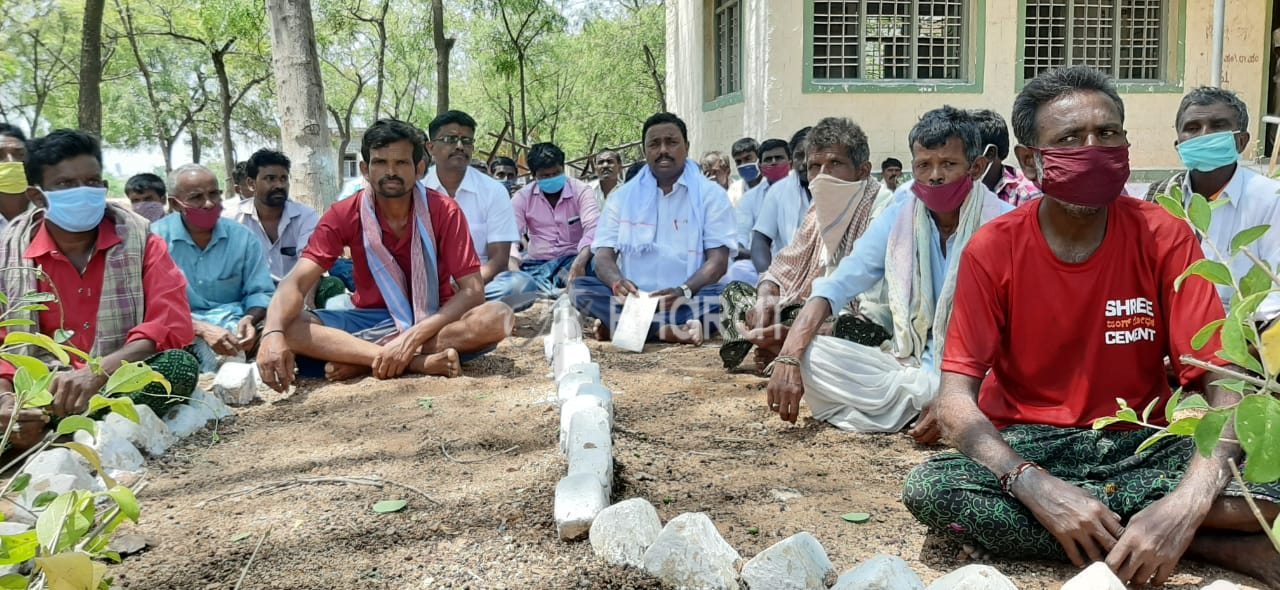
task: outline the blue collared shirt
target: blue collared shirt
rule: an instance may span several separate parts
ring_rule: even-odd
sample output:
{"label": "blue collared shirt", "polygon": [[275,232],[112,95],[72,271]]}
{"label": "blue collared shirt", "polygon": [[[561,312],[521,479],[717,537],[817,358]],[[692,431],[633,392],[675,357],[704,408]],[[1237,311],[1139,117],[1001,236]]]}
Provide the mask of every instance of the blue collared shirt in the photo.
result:
{"label": "blue collared shirt", "polygon": [[194,242],[184,224],[180,214],[172,213],[151,224],[151,231],[166,241],[170,255],[188,280],[187,293],[192,311],[198,313],[228,304],[240,303],[245,311],[255,307],[267,308],[275,289],[267,259],[260,241],[250,230],[230,219],[224,218],[218,220],[207,248],[202,251]]}

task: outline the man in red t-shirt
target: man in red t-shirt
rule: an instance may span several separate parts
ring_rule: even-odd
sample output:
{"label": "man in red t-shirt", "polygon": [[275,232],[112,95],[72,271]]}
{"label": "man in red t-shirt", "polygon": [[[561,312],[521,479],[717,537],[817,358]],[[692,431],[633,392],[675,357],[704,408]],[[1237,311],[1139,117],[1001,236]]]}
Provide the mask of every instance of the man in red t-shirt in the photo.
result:
{"label": "man in red t-shirt", "polygon": [[[1280,586],[1280,562],[1230,479],[1227,458],[1240,455],[1237,445],[1221,445],[1211,459],[1201,456],[1187,437],[1170,437],[1137,454],[1149,431],[1092,430],[1093,420],[1116,413],[1118,397],[1137,409],[1170,398],[1163,359],[1171,358],[1175,372],[1188,389],[1203,390],[1214,407],[1234,403],[1236,394],[1205,385],[1206,371],[1180,361],[1185,354],[1216,364],[1217,338],[1197,352],[1189,343],[1200,328],[1225,314],[1212,284],[1195,276],[1175,290],[1174,280],[1203,254],[1191,229],[1155,205],[1120,196],[1130,171],[1122,102],[1108,76],[1085,66],[1049,71],[1029,83],[1015,101],[1012,120],[1020,145],[1015,150],[1025,173],[1044,191],[1044,197],[995,220],[977,232],[962,255],[936,410],[943,436],[961,452],[935,457],[907,475],[903,501],[920,521],[964,544],[968,552],[1029,558],[1066,557],[1079,566],[1103,559],[1126,584],[1165,583],[1184,554],[1252,575],[1272,587]],[[1280,485],[1252,489],[1273,520],[1280,500]]]}
{"label": "man in red t-shirt", "polygon": [[[461,374],[460,357],[492,348],[509,334],[514,321],[511,308],[500,302],[485,303],[479,264],[464,215],[454,201],[415,182],[425,169],[424,147],[419,130],[402,121],[380,120],[363,135],[361,169],[367,189],[334,205],[323,215],[297,265],[280,284],[270,305],[257,358],[263,383],[284,392],[294,380],[295,354],[327,362],[324,375],[331,380],[342,380],[371,372],[381,380],[408,372],[455,377]],[[353,310],[318,310],[304,315],[303,300],[347,247],[351,251],[356,289]]]}

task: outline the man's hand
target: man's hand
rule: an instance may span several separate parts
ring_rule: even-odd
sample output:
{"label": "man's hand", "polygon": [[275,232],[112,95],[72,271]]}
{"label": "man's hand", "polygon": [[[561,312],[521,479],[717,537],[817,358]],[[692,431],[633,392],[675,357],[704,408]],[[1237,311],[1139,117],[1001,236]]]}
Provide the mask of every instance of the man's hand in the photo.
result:
{"label": "man's hand", "polygon": [[61,417],[83,413],[88,407],[89,400],[102,389],[108,380],[108,376],[96,374],[89,367],[75,370],[57,373],[49,386],[54,399],[49,409],[52,414]]}
{"label": "man's hand", "polygon": [[1147,583],[1157,586],[1165,584],[1194,538],[1199,521],[1187,516],[1195,511],[1182,500],[1175,492],[1152,504],[1131,518],[1128,526],[1123,529],[1115,546],[1107,555],[1106,562],[1121,580],[1132,586],[1140,586]]}
{"label": "man's hand", "polygon": [[422,344],[417,341],[417,337],[411,329],[400,334],[391,341],[384,345],[372,365],[373,375],[379,379],[389,379],[402,375],[414,357],[421,352]]}
{"label": "man's hand", "polygon": [[257,331],[254,322],[253,316],[245,316],[239,322],[237,326],[236,336],[238,349],[244,351],[251,350],[257,337]]}
{"label": "man's hand", "polygon": [[1084,567],[1090,563],[1103,560],[1111,551],[1123,530],[1120,517],[1099,500],[1082,489],[1067,483],[1039,469],[1029,469],[1016,480],[1014,490],[1016,496],[1063,547],[1071,561],[1078,567]]}
{"label": "man's hand", "polygon": [[580,254],[576,257],[569,270],[568,277],[569,282],[585,276],[589,265],[591,256],[589,254]]}
{"label": "man's hand", "polygon": [[799,414],[799,404],[804,392],[804,388],[799,367],[780,363],[774,365],[773,372],[767,388],[767,397],[770,410],[778,413],[781,420],[795,424]]}
{"label": "man's hand", "polygon": [[776,296],[763,296],[758,298],[755,306],[746,313],[746,326],[748,330],[770,327],[780,322],[780,308],[778,304],[780,299]]}
{"label": "man's hand", "polygon": [[286,392],[294,381],[295,357],[287,342],[283,333],[277,330],[269,330],[262,339],[256,357],[260,375],[263,382],[276,391],[282,393]]}
{"label": "man's hand", "polygon": [[[18,449],[27,449],[37,444],[43,437],[45,428],[49,420],[48,416],[42,409],[28,409],[17,412],[16,421],[12,429],[10,442]],[[0,431],[7,428],[14,415],[16,398],[13,393],[2,393],[0,397]]]}
{"label": "man's hand", "polygon": [[682,303],[686,301],[681,290],[677,288],[669,288],[650,293],[650,296],[660,298],[656,309],[661,310],[673,310],[679,307]]}
{"label": "man's hand", "polygon": [[236,354],[241,350],[238,342],[234,335],[228,331],[218,326],[201,322],[194,323],[196,335],[207,342],[214,352],[222,356],[232,356]]}
{"label": "man's hand", "polygon": [[935,444],[941,439],[941,431],[939,423],[934,412],[935,404],[930,402],[922,411],[915,425],[908,433],[917,443],[924,444]]}
{"label": "man's hand", "polygon": [[640,291],[636,285],[631,281],[627,279],[621,279],[612,287],[615,296],[624,299],[629,295],[634,294],[638,295]]}

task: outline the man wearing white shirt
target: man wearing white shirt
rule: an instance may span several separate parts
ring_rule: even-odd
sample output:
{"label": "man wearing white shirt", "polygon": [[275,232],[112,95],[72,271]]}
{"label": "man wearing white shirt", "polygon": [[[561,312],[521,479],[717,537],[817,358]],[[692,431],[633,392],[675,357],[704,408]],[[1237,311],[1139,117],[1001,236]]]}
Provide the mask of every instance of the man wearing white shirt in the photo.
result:
{"label": "man wearing white shirt", "polygon": [[617,325],[623,299],[632,294],[647,294],[660,300],[647,337],[673,343],[700,344],[720,312],[720,284],[737,241],[732,207],[723,188],[702,176],[697,164],[688,160],[687,126],[681,119],[671,113],[659,113],[646,120],[642,131],[647,167],[607,203],[592,246],[595,257],[595,275],[574,279],[569,292],[578,310],[599,320],[595,335],[602,340],[609,339]]}
{"label": "man wearing white shirt", "polygon": [[288,199],[289,177],[291,162],[283,153],[261,148],[248,159],[245,171],[247,184],[254,196],[241,199],[231,208],[224,211],[223,215],[248,228],[260,241],[267,256],[272,277],[277,283],[295,266],[319,220],[318,212],[307,205]]}
{"label": "man wearing white shirt", "polygon": [[811,128],[807,127],[794,134],[789,144],[792,170],[786,177],[771,185],[764,197],[753,231],[751,250],[751,258],[758,272],[762,273],[769,268],[773,258],[791,242],[811,204],[812,199],[807,187],[808,179],[806,156],[802,146]]}
{"label": "man wearing white shirt", "polygon": [[476,122],[472,117],[462,111],[448,111],[434,118],[428,128],[428,150],[434,163],[423,180],[426,187],[448,195],[456,201],[464,213],[481,263],[481,276],[485,285],[486,301],[504,301],[516,311],[527,309],[537,298],[538,287],[531,276],[518,270],[511,271],[511,245],[520,240],[515,215],[507,189],[500,182],[469,166],[474,149]]}
{"label": "man wearing white shirt", "polygon": [[[1169,194],[1171,186],[1180,186],[1184,196],[1184,205],[1188,205],[1192,194],[1199,194],[1212,202],[1224,197],[1228,202],[1214,210],[1207,238],[1201,242],[1206,258],[1222,261],[1219,252],[1229,257],[1227,263],[1236,277],[1242,277],[1254,267],[1253,262],[1242,252],[1233,256],[1229,255],[1232,240],[1239,232],[1260,225],[1280,226],[1280,182],[1254,172],[1238,164],[1238,156],[1250,144],[1249,117],[1246,105],[1234,92],[1222,88],[1200,87],[1185,96],[1177,112],[1175,123],[1177,138],[1175,145],[1187,170],[1151,187],[1147,197],[1152,200],[1156,194]],[[1273,267],[1280,262],[1280,232],[1269,231],[1246,248],[1250,253]],[[1280,294],[1273,294],[1263,301],[1254,314],[1255,322],[1270,322],[1280,315]],[[1234,289],[1218,286],[1219,294],[1228,310]]]}
{"label": "man wearing white shirt", "polygon": [[772,138],[757,147],[757,165],[760,173],[756,183],[748,189],[735,205],[735,217],[737,225],[738,247],[737,260],[732,263],[723,283],[739,281],[752,285],[757,283],[761,271],[756,268],[751,257],[753,231],[769,187],[785,178],[790,170],[790,148],[785,140]]}
{"label": "man wearing white shirt", "polygon": [[593,189],[598,208],[603,211],[609,196],[624,184],[620,176],[622,171],[620,154],[611,150],[605,150],[595,155],[594,168],[597,178],[588,185]]}

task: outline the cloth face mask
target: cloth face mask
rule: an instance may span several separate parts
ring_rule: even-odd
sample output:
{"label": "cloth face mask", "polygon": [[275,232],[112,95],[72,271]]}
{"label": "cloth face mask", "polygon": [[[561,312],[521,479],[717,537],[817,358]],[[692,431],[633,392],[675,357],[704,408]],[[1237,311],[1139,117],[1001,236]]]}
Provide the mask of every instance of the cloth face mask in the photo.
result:
{"label": "cloth face mask", "polygon": [[554,194],[562,191],[566,183],[567,178],[563,173],[556,176],[538,180],[538,185],[541,191],[545,194]]}
{"label": "cloth face mask", "polygon": [[131,204],[132,210],[137,214],[153,222],[158,220],[166,215],[163,203],[155,201],[139,201]]}
{"label": "cloth face mask", "polygon": [[76,233],[89,231],[98,226],[104,218],[107,201],[107,188],[103,187],[80,186],[68,189],[45,192],[46,208],[45,219],[67,231]]}
{"label": "cloth face mask", "polygon": [[775,164],[761,167],[761,170],[767,180],[772,184],[774,184],[786,177],[791,169],[791,165],[788,161],[783,163]]}
{"label": "cloth face mask", "polygon": [[966,174],[963,178],[949,183],[938,185],[929,185],[918,179],[912,186],[912,192],[929,210],[940,213],[947,213],[959,210],[965,199],[970,193],[973,187],[974,181],[972,177]]}
{"label": "cloth face mask", "polygon": [[20,194],[25,192],[28,185],[25,174],[24,164],[21,162],[0,162],[0,193],[15,194]]}
{"label": "cloth face mask", "polygon": [[1129,158],[1129,145],[1117,146],[1090,146],[1075,148],[1037,148],[1037,163],[1040,188],[1046,195],[1063,202],[1089,208],[1105,208],[1119,198],[1130,175]]}
{"label": "cloth face mask", "polygon": [[1232,131],[1223,132],[1204,135],[1179,143],[1177,147],[1181,160],[1186,168],[1202,172],[1212,171],[1234,163],[1238,160],[1235,136],[1240,132]]}
{"label": "cloth face mask", "polygon": [[210,209],[191,207],[184,207],[182,214],[184,218],[197,228],[205,231],[209,231],[213,230],[221,216],[223,208],[220,202],[214,208]]}
{"label": "cloth face mask", "polygon": [[761,174],[760,166],[756,163],[750,163],[738,167],[737,170],[740,177],[744,181],[749,183],[755,181]]}

